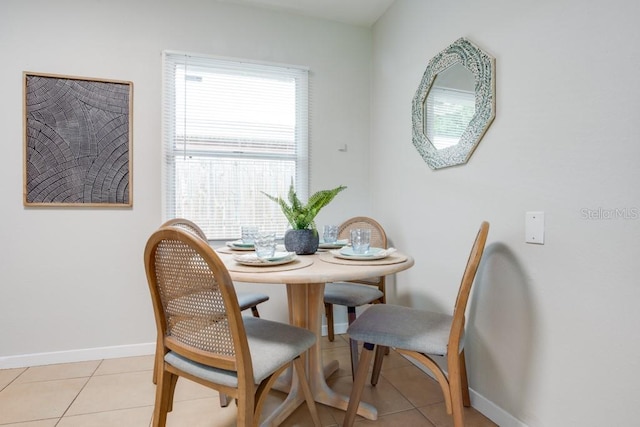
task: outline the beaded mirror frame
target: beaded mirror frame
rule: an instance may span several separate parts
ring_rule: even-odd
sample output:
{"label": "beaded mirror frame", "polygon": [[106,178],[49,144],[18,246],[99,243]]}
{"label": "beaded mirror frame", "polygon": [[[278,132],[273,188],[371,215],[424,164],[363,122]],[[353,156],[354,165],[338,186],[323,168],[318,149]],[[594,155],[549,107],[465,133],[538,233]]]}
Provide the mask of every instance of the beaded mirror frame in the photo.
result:
{"label": "beaded mirror frame", "polygon": [[[460,38],[431,59],[426,69],[412,102],[413,144],[428,165],[434,170],[466,163],[469,159],[495,117],[495,59],[477,46],[465,38]],[[459,63],[464,66],[474,76],[475,84],[475,112],[468,125],[461,135],[458,143],[445,148],[437,149],[427,136],[425,132],[425,101],[438,74]]]}

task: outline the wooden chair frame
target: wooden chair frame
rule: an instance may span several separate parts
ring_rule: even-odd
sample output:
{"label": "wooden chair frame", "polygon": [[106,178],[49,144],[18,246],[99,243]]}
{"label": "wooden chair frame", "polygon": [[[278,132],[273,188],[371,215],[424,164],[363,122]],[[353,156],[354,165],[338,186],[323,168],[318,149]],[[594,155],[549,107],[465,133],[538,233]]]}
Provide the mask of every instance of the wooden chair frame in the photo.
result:
{"label": "wooden chair frame", "polygon": [[[489,223],[485,221],[481,224],[471,251],[461,282],[454,307],[453,318],[447,346],[448,351],[446,355],[448,370],[448,376],[429,355],[414,351],[397,348],[398,352],[413,358],[433,372],[443,392],[447,413],[453,415],[454,427],[464,427],[464,407],[470,406],[470,400],[464,349],[460,349],[465,327],[465,313],[470,293],[483,253],[489,230]],[[351,426],[355,419],[357,407],[360,401],[375,344],[365,343],[363,349],[343,426]],[[377,346],[376,353],[376,362],[373,369],[372,384],[376,384],[381,369],[382,357],[378,357],[387,347]]]}

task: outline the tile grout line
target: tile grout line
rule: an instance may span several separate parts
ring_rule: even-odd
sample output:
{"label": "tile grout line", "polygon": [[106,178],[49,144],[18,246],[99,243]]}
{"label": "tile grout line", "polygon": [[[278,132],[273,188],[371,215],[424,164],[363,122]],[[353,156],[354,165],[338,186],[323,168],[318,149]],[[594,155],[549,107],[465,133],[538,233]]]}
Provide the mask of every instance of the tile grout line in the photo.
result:
{"label": "tile grout line", "polygon": [[[410,403],[413,409],[412,410],[418,411],[418,413],[434,426],[438,425],[437,423],[421,411],[420,411],[418,406],[417,406],[388,379],[385,375],[383,371],[381,371],[380,376],[384,378],[390,385],[392,387],[405,399]],[[427,407],[437,405],[443,402],[436,402],[422,407]],[[427,373],[422,372],[425,376],[431,378]],[[402,367],[396,367],[389,370],[404,368]],[[401,410],[397,412],[402,412]],[[403,355],[399,355],[403,357]]]}
{"label": "tile grout line", "polygon": [[12,384],[28,370],[30,368],[26,367],[28,368],[23,369],[23,371],[5,385],[0,391],[1,392],[3,391]]}
{"label": "tile grout line", "polygon": [[56,423],[56,426],[60,423],[67,413],[70,408],[80,395],[87,385],[90,380],[95,374],[104,361],[104,359],[102,359],[97,365],[95,369],[93,371],[87,378],[86,376],[87,379],[72,401],[69,404],[59,419]]}

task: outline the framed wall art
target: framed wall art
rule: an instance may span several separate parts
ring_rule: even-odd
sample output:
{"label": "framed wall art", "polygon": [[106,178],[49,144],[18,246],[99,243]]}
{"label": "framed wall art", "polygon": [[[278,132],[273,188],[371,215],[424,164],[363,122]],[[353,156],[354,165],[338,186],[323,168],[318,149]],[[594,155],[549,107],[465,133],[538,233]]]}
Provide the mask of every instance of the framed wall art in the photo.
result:
{"label": "framed wall art", "polygon": [[24,72],[24,206],[132,207],[132,103],[133,83],[131,82]]}

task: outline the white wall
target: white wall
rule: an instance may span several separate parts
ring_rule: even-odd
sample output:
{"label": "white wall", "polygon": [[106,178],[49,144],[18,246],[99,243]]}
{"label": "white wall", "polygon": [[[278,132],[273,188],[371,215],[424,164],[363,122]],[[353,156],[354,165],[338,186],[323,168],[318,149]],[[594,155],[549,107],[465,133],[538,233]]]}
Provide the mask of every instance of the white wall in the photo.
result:
{"label": "white wall", "polygon": [[[337,222],[349,216],[368,212],[368,162],[351,161],[368,157],[371,47],[371,30],[205,0],[158,1],[42,0],[7,0],[0,2],[0,51],[3,55],[0,71],[0,114],[4,160],[0,173],[0,198],[2,205],[0,260],[0,368],[28,361],[33,363],[152,350],[153,346],[135,350],[137,345],[155,341],[155,330],[142,259],[146,238],[161,223],[160,190],[161,53],[163,48],[311,67],[311,191],[345,185],[349,188],[321,213],[317,223]],[[23,142],[22,71],[134,81],[133,144],[133,209],[25,208],[22,204]],[[286,320],[286,294],[283,286],[264,286],[273,299],[260,307],[264,317]],[[126,346],[109,352],[101,347]],[[349,145],[346,153],[337,151],[344,143]]]}
{"label": "white wall", "polygon": [[[636,303],[640,296],[634,264],[640,256],[639,219],[584,219],[583,209],[640,209],[638,158],[640,153],[638,118],[640,104],[638,4],[620,0],[597,4],[571,0],[525,3],[494,0],[449,2],[398,0],[373,30],[373,68],[370,30],[265,11],[203,1],[4,1],[0,3],[0,120],[5,162],[0,171],[0,198],[2,205],[0,264],[0,368],[30,353],[64,352],[114,346],[132,346],[153,341],[154,329],[142,263],[142,250],[147,236],[160,222],[160,53],[164,48],[311,66],[312,74],[312,190],[343,184],[350,186],[321,215],[318,223],[335,222],[353,214],[373,214],[382,222],[396,246],[416,256],[416,267],[399,275],[392,300],[409,305],[449,311],[472,238],[482,218],[492,222],[490,238],[469,314],[468,358],[470,381],[480,404],[489,401],[528,426],[569,426],[634,425],[640,414],[634,398],[640,393]],[[23,70],[134,81],[134,207],[130,209],[25,209],[22,204],[22,75]],[[463,35],[497,57],[497,117],[467,166],[430,171],[411,143],[411,99],[430,57]],[[524,244],[524,213],[529,210],[546,211],[546,245],[535,246]],[[274,298],[263,308],[264,317],[279,318],[284,312],[284,289],[275,285],[267,288]],[[336,149],[348,143],[346,154]]]}
{"label": "white wall", "polygon": [[[472,239],[481,220],[491,221],[489,242],[469,312],[470,327],[467,350],[470,386],[482,397],[513,416],[512,423],[533,426],[636,426],[639,418],[640,366],[638,260],[640,256],[640,192],[640,127],[640,44],[640,3],[628,1],[586,2],[576,0],[524,2],[459,0],[451,1],[398,0],[374,28],[374,45],[371,140],[372,147],[371,182],[374,215],[386,226],[396,245],[416,257],[416,266],[398,276],[395,301],[413,306],[450,311]],[[467,37],[497,58],[497,117],[467,165],[432,172],[411,143],[411,101],[429,59],[459,37]],[[524,244],[524,215],[533,209],[546,212],[546,240],[543,246]],[[627,209],[633,218],[586,219],[584,209]]]}

